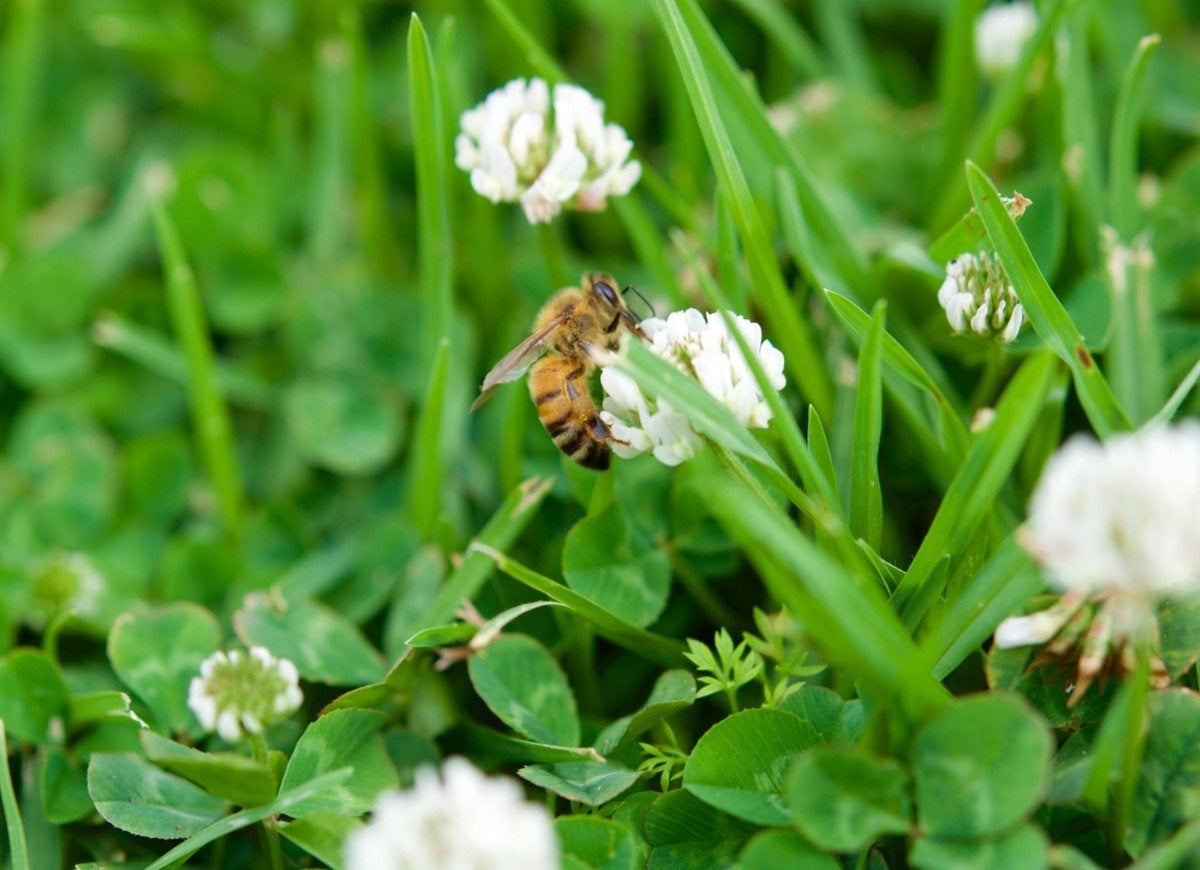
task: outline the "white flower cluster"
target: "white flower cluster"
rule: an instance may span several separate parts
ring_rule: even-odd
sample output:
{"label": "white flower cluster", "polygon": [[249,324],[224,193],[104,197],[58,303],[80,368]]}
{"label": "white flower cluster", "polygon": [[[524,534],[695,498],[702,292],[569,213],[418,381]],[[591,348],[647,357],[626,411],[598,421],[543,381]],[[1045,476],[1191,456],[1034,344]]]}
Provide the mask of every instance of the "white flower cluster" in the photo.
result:
{"label": "white flower cluster", "polygon": [[1026,41],[1032,36],[1037,27],[1037,14],[1032,4],[1023,0],[1017,2],[996,4],[984,10],[977,20],[975,27],[975,51],[978,68],[988,77],[994,79],[999,78],[1015,66]]}
{"label": "white flower cluster", "polygon": [[236,650],[227,653],[218,651],[201,663],[199,675],[190,681],[187,704],[206,730],[215,731],[226,741],[232,743],[241,739],[245,733],[261,733],[265,726],[284,718],[299,707],[303,697],[298,684],[298,672],[291,660],[274,657],[265,647],[255,646],[250,649],[248,655]]}
{"label": "white flower cluster", "polygon": [[[735,416],[740,424],[761,429],[770,421],[771,412],[721,313],[704,314],[694,309],[671,313],[665,320],[653,318],[640,322],[650,350],[696,380]],[[614,366],[605,367],[600,376],[605,395],[601,417],[613,434],[612,450],[625,459],[649,450],[663,464],[675,466],[695,455],[702,442],[685,417],[673,409],[667,400],[646,397],[631,378]],[[783,354],[763,338],[760,325],[735,314],[737,327],[759,360],[773,387],[780,390],[785,383]]]}
{"label": "white flower cluster", "polygon": [[1200,426],[1200,422],[1190,421],[1172,427],[1154,426],[1136,433],[1114,436],[1102,444],[1085,437],[1074,437],[1052,457],[1032,497],[1029,518],[1022,535],[1022,544],[1044,566],[1051,586],[1063,593],[1065,606],[1007,620],[996,630],[996,642],[1003,647],[1042,643],[1054,636],[1076,609],[1069,604],[1099,600],[1113,640],[1154,638],[1154,606],[1159,598],[1200,593]]}
{"label": "white flower cluster", "polygon": [[604,124],[604,104],[578,85],[558,84],[553,88],[553,118],[549,90],[545,80],[534,78],[528,81],[516,78],[488,95],[483,103],[463,113],[460,122],[462,130],[455,141],[457,166],[470,174],[472,188],[493,202],[520,201],[530,223],[549,222],[566,206],[583,212],[604,210],[608,196],[625,195],[641,177],[641,163],[628,160],[633,145],[623,129],[615,123]]}
{"label": "white flower cluster", "polygon": [[938,301],[944,309],[952,329],[959,334],[970,332],[983,336],[997,336],[1006,343],[1016,338],[1024,321],[1024,310],[998,256],[988,251],[975,254],[963,254],[947,264],[946,277],[938,292]]}
{"label": "white flower cluster", "polygon": [[348,870],[424,870],[429,867],[450,870],[478,870],[482,868],[521,868],[525,870],[555,870],[558,866],[559,849],[550,813],[544,806],[525,801],[520,786],[513,779],[486,776],[465,759],[454,756],[443,763],[441,776],[429,766],[417,770],[413,789],[406,791],[387,790],[378,797],[370,824],[352,833],[345,842],[345,865]]}

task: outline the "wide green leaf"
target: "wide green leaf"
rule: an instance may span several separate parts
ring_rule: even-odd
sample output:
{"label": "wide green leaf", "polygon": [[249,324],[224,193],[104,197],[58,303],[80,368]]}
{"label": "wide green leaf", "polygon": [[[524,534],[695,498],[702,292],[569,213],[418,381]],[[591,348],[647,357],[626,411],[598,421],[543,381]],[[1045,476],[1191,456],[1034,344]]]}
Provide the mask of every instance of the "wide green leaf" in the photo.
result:
{"label": "wide green leaf", "polygon": [[686,790],[676,790],[660,796],[646,811],[643,822],[643,831],[652,850],[648,866],[697,870],[730,866],[751,834],[757,829],[755,825],[727,814],[704,802]]}
{"label": "wide green leaf", "polygon": [[782,797],[783,779],[791,760],[821,739],[810,724],[787,712],[764,708],[742,711],[723,719],[707,731],[697,742],[684,768],[683,786],[705,802],[737,817],[759,824],[786,824],[790,819]]}
{"label": "wide green leaf", "polygon": [[1173,689],[1152,694],[1149,699],[1150,729],[1147,735],[1129,819],[1130,831],[1126,839],[1127,848],[1135,856],[1141,855],[1148,847],[1164,840],[1196,817],[1197,802],[1200,798],[1200,754],[1196,750],[1200,742],[1200,696],[1188,689]]}
{"label": "wide green leaf", "polygon": [[601,511],[583,518],[568,532],[563,549],[563,576],[569,586],[611,612],[637,626],[644,627],[655,621],[665,607],[671,580],[669,559],[665,551],[638,534],[630,525],[620,507],[614,504]]}
{"label": "wide green leaf", "polygon": [[38,650],[19,648],[10,651],[0,660],[0,716],[10,733],[24,740],[37,744],[47,741],[49,727],[52,721],[66,714],[68,699],[68,690],[61,668],[46,655]]}
{"label": "wide green leaf", "polygon": [[659,675],[645,703],[636,713],[616,720],[601,732],[594,744],[596,751],[606,754],[621,746],[625,745],[669,715],[694,703],[696,692],[696,681],[690,673],[682,670],[668,670]]}
{"label": "wide green leaf", "polygon": [[150,731],[143,731],[140,736],[147,759],[166,770],[184,777],[212,794],[239,806],[253,806],[267,803],[276,796],[277,778],[269,766],[242,755],[231,753],[207,753],[176,743]]}
{"label": "wide green leaf", "polygon": [[909,856],[913,866],[922,870],[1001,870],[1020,867],[1047,867],[1048,840],[1045,833],[1034,824],[1026,824],[1005,835],[986,839],[943,839],[927,836],[921,837],[914,843]]}
{"label": "wide green leaf", "polygon": [[780,829],[771,829],[759,833],[751,839],[738,857],[736,867],[740,870],[774,870],[785,867],[795,870],[838,870],[842,866],[835,857],[824,852],[805,840],[797,832]]}
{"label": "wide green leaf", "polygon": [[182,839],[198,832],[225,814],[229,807],[224,801],[179,777],[162,770],[137,755],[97,753],[92,756],[88,770],[88,790],[96,809],[104,819],[117,828],[140,836],[158,839]]}
{"label": "wide green leaf", "polygon": [[500,720],[522,735],[537,742],[567,746],[579,745],[580,727],[574,696],[560,667],[547,650],[533,638],[515,633],[498,637],[470,658],[467,665],[471,681],[480,697]]}
{"label": "wide green leaf", "polygon": [[1048,783],[1048,767],[1054,742],[1044,722],[1016,696],[995,694],[962,699],[938,713],[918,732],[912,754],[917,812],[921,830],[929,836],[950,839],[983,837],[1003,833],[1028,817],[1036,807]]}
{"label": "wide green leaf", "polygon": [[554,824],[562,855],[568,856],[595,870],[634,870],[645,865],[645,848],[639,837],[625,825],[615,821],[595,816],[574,815],[559,817]]}
{"label": "wide green leaf", "polygon": [[383,713],[360,709],[342,709],[332,711],[312,722],[301,735],[291,756],[279,787],[281,796],[305,785],[332,771],[347,767],[353,771],[353,775],[342,783],[319,795],[311,797],[290,807],[289,815],[300,817],[316,811],[364,812],[371,807],[378,793],[385,788],[396,788],[399,783],[397,772],[391,763],[378,732],[389,720]]}
{"label": "wide green leaf", "polygon": [[875,758],[860,750],[822,747],[813,750],[798,758],[788,773],[785,786],[785,796],[793,822],[810,842],[830,851],[849,852],[862,850],[883,834],[904,834],[913,823],[909,776],[901,767],[891,760]]}
{"label": "wide green leaf", "polygon": [[517,774],[527,781],[546,789],[567,799],[591,806],[599,806],[616,797],[633,785],[638,779],[637,772],[616,763],[584,760],[525,766]]}
{"label": "wide green leaf", "polygon": [[234,614],[233,623],[239,637],[247,646],[264,646],[277,656],[291,660],[305,679],[335,685],[355,685],[380,681],[386,672],[382,656],[367,641],[359,629],[339,614],[318,602],[307,599],[285,600],[277,596],[255,594],[246,598],[241,609]]}
{"label": "wide green leaf", "polygon": [[108,657],[118,676],[147,706],[164,730],[179,732],[195,731],[200,727],[186,704],[189,681],[198,674],[201,662],[217,650],[220,640],[220,630],[214,617],[207,610],[192,604],[180,603],[142,612],[124,614],[114,625],[108,639]]}

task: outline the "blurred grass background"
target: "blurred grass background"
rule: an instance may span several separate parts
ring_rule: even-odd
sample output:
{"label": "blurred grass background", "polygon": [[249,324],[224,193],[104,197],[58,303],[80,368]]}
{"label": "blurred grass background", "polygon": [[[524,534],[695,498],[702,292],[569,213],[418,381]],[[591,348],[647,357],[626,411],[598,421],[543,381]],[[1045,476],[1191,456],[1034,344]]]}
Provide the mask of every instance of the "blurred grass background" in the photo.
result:
{"label": "blurred grass background", "polygon": [[[737,210],[714,196],[718,181],[675,58],[648,5],[639,1],[361,3],[10,0],[0,9],[3,97],[0,103],[0,627],[6,647],[44,631],[73,592],[56,583],[59,554],[83,551],[103,574],[106,592],[79,616],[97,642],[116,614],[137,601],[194,600],[227,615],[247,592],[276,582],[321,597],[395,653],[404,639],[406,596],[424,596],[510,491],[529,475],[552,475],[554,504],[515,548],[521,558],[554,576],[569,527],[612,497],[690,591],[664,616],[667,634],[707,619],[741,621],[762,592],[736,582],[734,548],[695,499],[704,475],[686,466],[671,474],[647,460],[626,464],[594,495],[595,478],[565,463],[537,425],[523,388],[506,389],[478,416],[465,414],[483,370],[526,333],[534,311],[568,277],[599,267],[643,288],[661,311],[702,300],[695,264],[711,269],[733,306],[763,320],[772,338],[799,312],[818,356],[804,398],[820,405],[839,469],[852,462],[854,399],[837,375],[852,356],[816,291],[828,286],[866,307],[886,296],[889,323],[962,411],[985,359],[973,345],[947,335],[929,262],[915,255],[969,207],[962,159],[977,160],[1006,192],[1016,187],[1037,204],[1020,224],[1039,264],[1089,341],[1101,346],[1110,326],[1096,228],[1129,204],[1107,202],[1101,165],[1063,166],[1073,141],[1106,142],[1118,88],[1141,35],[1162,33],[1137,124],[1139,190],[1153,202],[1129,227],[1153,232],[1165,365],[1160,395],[1200,357],[1198,236],[1200,97],[1195,4],[1155,0],[1042,4],[1086,52],[1058,60],[1031,54],[1029,83],[981,83],[964,42],[982,1],[703,2],[721,41],[759,89],[812,191],[799,190],[761,137],[762,116],[724,117],[761,222],[793,305],[779,310],[742,259]],[[605,101],[608,119],[626,127],[648,172],[634,193],[602,214],[568,215],[546,230],[529,227],[517,206],[495,206],[472,193],[450,150],[460,112],[512,77],[554,73],[513,31],[522,30],[569,76]],[[916,440],[885,429],[881,474],[887,481],[882,553],[906,564],[944,488]],[[417,209],[418,152],[436,142],[427,112],[438,111],[443,136],[435,195]],[[415,106],[409,57],[426,49],[439,102]],[[422,249],[439,223],[452,247]],[[490,586],[484,595],[511,599],[511,587]]]}

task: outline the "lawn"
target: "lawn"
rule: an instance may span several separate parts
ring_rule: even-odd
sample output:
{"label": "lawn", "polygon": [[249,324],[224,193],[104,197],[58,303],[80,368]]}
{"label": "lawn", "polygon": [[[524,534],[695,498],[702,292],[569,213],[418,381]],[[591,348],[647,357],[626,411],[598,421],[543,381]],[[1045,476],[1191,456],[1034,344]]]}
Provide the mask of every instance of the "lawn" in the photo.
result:
{"label": "lawn", "polygon": [[1200,9],[1191,0],[814,0],[443,0],[423,3],[139,0],[13,0],[0,6],[0,643],[0,855],[12,868],[715,868],[1179,868],[1200,866],[1200,397]]}

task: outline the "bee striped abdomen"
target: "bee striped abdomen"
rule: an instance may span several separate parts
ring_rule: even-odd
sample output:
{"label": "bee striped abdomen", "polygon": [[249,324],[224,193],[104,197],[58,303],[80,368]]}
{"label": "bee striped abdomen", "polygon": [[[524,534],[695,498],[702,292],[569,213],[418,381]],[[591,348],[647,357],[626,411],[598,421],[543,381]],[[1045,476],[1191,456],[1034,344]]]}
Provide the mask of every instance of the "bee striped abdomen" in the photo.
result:
{"label": "bee striped abdomen", "polygon": [[587,388],[587,377],[591,368],[559,354],[551,354],[538,361],[530,370],[529,383],[530,394],[538,411],[540,421],[559,449],[574,461],[587,468],[602,470],[609,468],[610,452],[607,442],[608,431]]}

